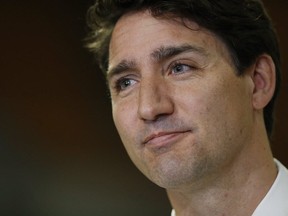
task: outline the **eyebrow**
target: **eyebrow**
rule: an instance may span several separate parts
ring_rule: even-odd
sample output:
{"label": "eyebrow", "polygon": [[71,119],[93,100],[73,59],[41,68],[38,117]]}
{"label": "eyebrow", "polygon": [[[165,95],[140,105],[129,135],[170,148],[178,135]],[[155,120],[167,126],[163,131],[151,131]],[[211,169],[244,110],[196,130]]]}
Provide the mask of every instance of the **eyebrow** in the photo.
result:
{"label": "eyebrow", "polygon": [[114,67],[110,69],[108,69],[106,76],[106,78],[108,81],[114,76],[118,74],[122,74],[120,73],[130,70],[136,69],[136,61],[134,60],[122,60],[121,62]]}
{"label": "eyebrow", "polygon": [[208,56],[208,54],[204,48],[198,46],[194,46],[189,44],[182,44],[184,45],[176,46],[166,46],[168,47],[162,46],[151,53],[151,55],[150,55],[153,60],[157,62],[160,62],[167,59],[180,54],[183,53],[190,52],[194,52],[200,55],[204,56]]}
{"label": "eyebrow", "polygon": [[[202,56],[207,57],[208,55],[207,51],[203,48],[201,47],[188,44],[181,44],[183,45],[175,46],[162,46],[153,51],[150,55],[151,59],[156,62],[160,62],[170,58],[174,56],[176,56],[182,53],[190,52],[194,52]],[[136,70],[137,69],[137,65],[136,60],[128,60],[124,59],[114,67],[108,70],[106,75],[106,79],[109,81],[112,77],[118,74],[120,74],[126,71],[132,70]]]}

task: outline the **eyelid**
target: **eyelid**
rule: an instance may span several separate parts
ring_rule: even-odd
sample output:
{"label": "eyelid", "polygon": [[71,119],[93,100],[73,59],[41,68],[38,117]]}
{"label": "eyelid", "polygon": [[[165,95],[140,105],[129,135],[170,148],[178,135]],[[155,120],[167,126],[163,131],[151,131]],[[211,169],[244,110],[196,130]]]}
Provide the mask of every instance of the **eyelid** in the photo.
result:
{"label": "eyelid", "polygon": [[166,71],[170,74],[177,65],[181,65],[189,67],[190,70],[197,69],[196,63],[190,60],[186,59],[181,59],[183,60],[176,60],[171,62],[168,66]]}
{"label": "eyelid", "polygon": [[[125,89],[122,89],[122,86],[121,85],[126,83],[123,82],[129,81],[130,83],[134,81],[135,83],[136,81],[135,80],[128,77],[121,77],[121,78],[117,80],[115,84],[116,86],[116,88],[120,89],[118,90],[124,90],[128,88],[127,86]],[[133,84],[128,85],[130,86]]]}
{"label": "eyelid", "polygon": [[126,72],[122,72],[120,73],[114,74],[110,76],[108,76],[106,80],[107,80],[109,87],[112,87],[113,88],[117,82],[119,80],[128,76],[129,76],[130,73]]}
{"label": "eyelid", "polygon": [[126,74],[124,75],[112,77],[114,78],[110,80],[111,85],[110,83],[109,87],[110,85],[110,89],[111,93],[112,91],[118,94],[120,94],[120,93],[125,91],[128,90],[131,85],[124,89],[121,88],[121,82],[128,81],[126,80],[131,80],[137,82],[137,79],[135,75],[133,74]]}

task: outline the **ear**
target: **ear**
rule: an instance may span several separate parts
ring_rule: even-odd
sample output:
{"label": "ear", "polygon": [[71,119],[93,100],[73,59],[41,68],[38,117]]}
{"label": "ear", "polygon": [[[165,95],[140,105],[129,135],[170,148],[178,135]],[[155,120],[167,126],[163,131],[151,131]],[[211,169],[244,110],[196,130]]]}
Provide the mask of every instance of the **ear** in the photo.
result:
{"label": "ear", "polygon": [[273,60],[270,55],[265,54],[261,54],[256,60],[254,67],[254,69],[251,74],[254,85],[252,101],[253,106],[255,110],[263,109],[269,102],[272,98],[275,90],[276,80],[276,72],[275,65]]}

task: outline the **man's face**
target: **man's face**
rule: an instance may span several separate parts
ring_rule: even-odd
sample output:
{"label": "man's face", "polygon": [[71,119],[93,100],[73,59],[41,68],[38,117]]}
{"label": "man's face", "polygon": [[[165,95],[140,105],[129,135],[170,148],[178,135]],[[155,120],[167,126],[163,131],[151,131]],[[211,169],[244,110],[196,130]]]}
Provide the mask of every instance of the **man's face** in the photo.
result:
{"label": "man's face", "polygon": [[210,180],[239,158],[250,138],[253,124],[253,112],[251,103],[252,91],[249,75],[238,77],[225,45],[215,35],[192,22],[185,22],[189,26],[184,26],[180,20],[155,19],[147,12],[138,12],[126,15],[119,20],[113,32],[110,47],[109,69],[107,76],[112,99],[113,118],[117,129],[128,153],[135,165],[150,179],[160,186],[167,188],[172,188],[196,183],[203,179]]}

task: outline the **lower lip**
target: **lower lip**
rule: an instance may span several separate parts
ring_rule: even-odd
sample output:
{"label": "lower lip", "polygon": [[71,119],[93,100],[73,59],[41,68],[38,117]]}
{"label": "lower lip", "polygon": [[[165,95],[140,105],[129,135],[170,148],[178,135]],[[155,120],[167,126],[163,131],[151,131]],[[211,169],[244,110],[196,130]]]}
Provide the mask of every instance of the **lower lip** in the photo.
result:
{"label": "lower lip", "polygon": [[156,149],[158,148],[167,147],[174,144],[179,141],[183,138],[188,135],[189,132],[188,131],[186,132],[181,132],[173,133],[156,137],[152,139],[146,143],[145,142],[145,146],[149,147],[150,148]]}

